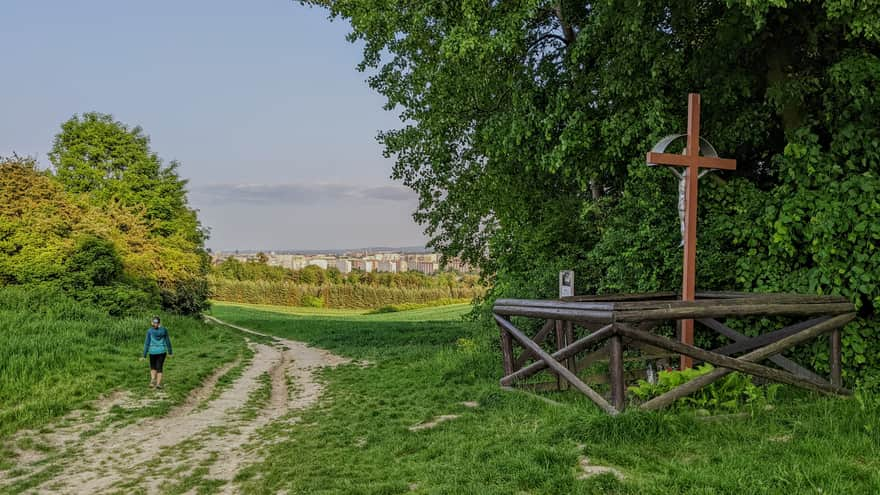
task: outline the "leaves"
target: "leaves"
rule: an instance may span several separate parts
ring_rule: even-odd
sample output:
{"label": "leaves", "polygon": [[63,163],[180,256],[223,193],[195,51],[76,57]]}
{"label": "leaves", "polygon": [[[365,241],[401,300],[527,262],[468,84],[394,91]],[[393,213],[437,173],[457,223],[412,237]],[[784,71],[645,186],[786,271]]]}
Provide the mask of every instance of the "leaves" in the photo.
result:
{"label": "leaves", "polygon": [[[353,38],[365,42],[362,70],[371,69],[370,86],[387,98],[387,108],[400,111],[401,127],[379,133],[387,156],[395,158],[394,176],[420,194],[415,219],[424,225],[432,246],[448,256],[462,256],[495,284],[489,297],[555,297],[558,269],[576,269],[580,293],[677,290],[681,277],[675,182],[666,171],[645,169],[644,154],[661,136],[685,131],[686,93],[702,93],[702,133],[723,156],[738,159],[736,173],[715,173],[701,180],[698,232],[698,288],[719,290],[782,291],[847,295],[860,310],[860,319],[843,334],[846,343],[856,328],[876,328],[879,220],[876,193],[880,188],[880,67],[876,2],[751,0],[695,2],[593,2],[530,0],[498,2],[323,0],[310,3],[328,6],[331,16],[350,20]],[[863,354],[845,345],[846,375],[851,378],[880,363],[880,341],[873,339]],[[817,345],[797,352],[799,360],[823,367]]]}

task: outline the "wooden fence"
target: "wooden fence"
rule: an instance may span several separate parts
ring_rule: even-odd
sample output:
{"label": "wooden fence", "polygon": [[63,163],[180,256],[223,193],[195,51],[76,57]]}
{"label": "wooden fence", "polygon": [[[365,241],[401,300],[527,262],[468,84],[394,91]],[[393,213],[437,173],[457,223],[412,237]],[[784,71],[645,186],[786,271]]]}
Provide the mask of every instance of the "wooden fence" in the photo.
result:
{"label": "wooden fence", "polygon": [[[636,347],[653,352],[682,354],[714,365],[718,368],[640,405],[644,410],[662,408],[735,371],[828,394],[846,395],[851,393],[841,385],[840,329],[855,317],[854,306],[843,297],[723,292],[697,293],[697,301],[679,301],[675,293],[662,293],[603,296],[579,296],[548,300],[498,299],[493,308],[494,318],[499,326],[505,377],[500,380],[501,386],[510,386],[545,369],[555,372],[560,387],[571,386],[588,397],[607,413],[616,414],[625,409],[627,376],[624,371],[624,347]],[[731,343],[712,350],[704,350],[650,332],[664,321],[694,319],[705,328],[729,339]],[[782,351],[815,338],[830,333],[830,380],[826,379],[782,356]],[[782,316],[798,318],[802,321],[753,338],[729,328],[721,319]],[[608,358],[610,402],[581,379],[578,374],[596,361],[596,356],[603,353]],[[513,316],[544,319],[545,323],[533,337],[529,337],[510,321]],[[607,340],[606,350],[594,351],[578,359],[579,355]],[[586,335],[577,336],[574,328],[586,328]],[[555,339],[555,350],[543,348]],[[514,344],[522,348],[521,354],[515,353]],[[775,367],[765,366],[762,361],[770,361]]]}

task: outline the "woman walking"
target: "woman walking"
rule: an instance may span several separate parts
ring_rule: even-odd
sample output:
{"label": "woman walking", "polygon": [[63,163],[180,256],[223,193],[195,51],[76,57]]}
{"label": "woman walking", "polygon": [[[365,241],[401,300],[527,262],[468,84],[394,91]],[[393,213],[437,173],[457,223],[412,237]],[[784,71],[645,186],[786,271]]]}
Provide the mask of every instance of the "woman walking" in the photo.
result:
{"label": "woman walking", "polygon": [[172,347],[169,334],[166,328],[160,325],[160,318],[157,316],[152,318],[151,328],[148,329],[144,345],[144,349],[142,359],[146,358],[148,353],[150,357],[150,373],[151,377],[150,384],[150,388],[162,388],[163,367],[166,356],[173,355]]}

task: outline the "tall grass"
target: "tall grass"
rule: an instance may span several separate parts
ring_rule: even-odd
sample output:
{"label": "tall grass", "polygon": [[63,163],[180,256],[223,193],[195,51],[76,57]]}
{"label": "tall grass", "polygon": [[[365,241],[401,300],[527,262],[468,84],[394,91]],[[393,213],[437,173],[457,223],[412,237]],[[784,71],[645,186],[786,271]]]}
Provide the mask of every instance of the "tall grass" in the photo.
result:
{"label": "tall grass", "polygon": [[336,308],[372,309],[384,306],[411,303],[423,304],[441,300],[452,300],[471,299],[483,295],[485,291],[481,288],[458,287],[436,288],[411,288],[377,287],[365,285],[327,285],[319,286],[299,284],[287,281],[240,281],[213,277],[210,279],[212,296],[215,300],[255,304],[264,304],[288,306],[307,306],[306,302],[310,298],[317,298],[323,301],[323,307]]}
{"label": "tall grass", "polygon": [[[140,359],[150,314],[121,318],[113,318],[94,308],[71,300],[61,292],[43,288],[0,287],[0,421],[0,440],[21,428],[38,427],[115,389],[125,389],[138,394],[147,394],[148,365]],[[163,325],[169,329],[176,355],[167,365],[167,399],[143,414],[159,413],[181,399],[218,365],[245,351],[244,339],[233,331],[207,325],[193,318],[162,315]]]}

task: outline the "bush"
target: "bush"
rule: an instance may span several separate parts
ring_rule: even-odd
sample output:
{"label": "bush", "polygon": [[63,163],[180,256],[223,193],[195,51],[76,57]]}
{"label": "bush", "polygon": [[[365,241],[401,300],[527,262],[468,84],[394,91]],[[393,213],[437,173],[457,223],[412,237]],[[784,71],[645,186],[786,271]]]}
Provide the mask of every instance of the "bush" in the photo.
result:
{"label": "bush", "polygon": [[164,309],[178,314],[191,315],[196,315],[208,309],[210,305],[208,300],[210,292],[209,285],[205,278],[200,278],[192,277],[190,278],[170,281],[161,291],[162,305]]}
{"label": "bush", "polygon": [[122,259],[118,254],[115,245],[106,239],[90,234],[80,238],[73,253],[69,256],[65,264],[67,271],[63,285],[73,298],[106,310],[110,315],[119,316],[158,308],[160,302],[158,298],[155,284],[146,281],[139,283],[125,276]]}
{"label": "bush", "polygon": [[320,308],[324,307],[324,300],[318,297],[313,296],[308,294],[303,296],[302,301],[302,305],[305,307],[309,307]]}
{"label": "bush", "polygon": [[[779,384],[770,384],[764,387],[757,387],[748,375],[734,372],[722,378],[686,397],[681,398],[674,404],[678,407],[693,407],[714,412],[729,412],[737,410],[744,406],[763,406],[775,399]],[[669,391],[700,376],[704,375],[714,370],[713,366],[707,363],[694,368],[678,371],[663,370],[658,373],[657,383],[652,384],[644,380],[639,380],[638,384],[627,389],[639,399],[646,401]]]}

